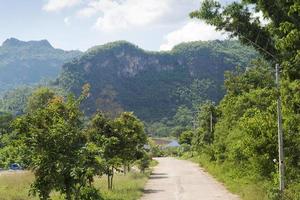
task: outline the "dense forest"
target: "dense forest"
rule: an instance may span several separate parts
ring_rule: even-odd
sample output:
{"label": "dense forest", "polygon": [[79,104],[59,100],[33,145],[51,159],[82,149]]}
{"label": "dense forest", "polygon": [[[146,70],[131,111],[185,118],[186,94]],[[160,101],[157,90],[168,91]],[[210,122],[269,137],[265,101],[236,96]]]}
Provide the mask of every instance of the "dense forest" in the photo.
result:
{"label": "dense forest", "polygon": [[[244,199],[300,199],[300,193],[300,165],[299,104],[299,77],[299,53],[300,46],[299,5],[298,1],[283,1],[279,0],[271,2],[261,0],[237,2],[223,6],[219,2],[211,0],[204,0],[200,9],[191,13],[191,17],[198,18],[204,20],[209,24],[214,25],[219,30],[225,30],[233,37],[237,37],[244,45],[254,46],[264,58],[253,61],[251,67],[244,70],[239,67],[235,71],[225,73],[225,82],[226,94],[219,104],[209,102],[199,105],[198,112],[194,115],[195,121],[194,128],[188,129],[180,134],[180,141],[189,152],[188,156],[193,157],[210,172],[223,181]],[[278,105],[278,98],[282,98],[283,134],[283,142],[284,160],[279,160],[278,123],[277,119],[280,112]],[[275,64],[280,64],[281,81],[278,88],[275,84]],[[261,12],[263,18],[253,16],[252,12]],[[280,162],[282,162],[283,170],[279,171]],[[283,182],[279,182],[279,176],[283,176]]]}
{"label": "dense forest", "polygon": [[66,62],[72,60],[72,59],[81,55],[81,51],[65,51],[60,49],[56,49],[52,47],[50,43],[46,40],[38,41],[30,41],[26,42],[18,40],[14,38],[10,38],[3,42],[2,46],[0,46],[0,94],[2,94],[6,91],[13,89],[20,86],[27,85],[35,85],[44,81],[53,79],[57,77],[61,69],[61,65]]}
{"label": "dense forest", "polygon": [[228,70],[233,70],[235,66],[240,65],[245,67],[250,60],[258,56],[256,52],[251,48],[242,45],[237,41],[231,41],[194,42],[181,44],[174,47],[172,51],[160,52],[147,52],[127,42],[122,41],[94,47],[89,50],[80,58],[64,65],[63,70],[58,80],[58,84],[67,91],[79,94],[83,84],[88,83],[91,85],[90,95],[83,107],[87,114],[100,110],[112,112],[118,112],[118,110],[128,110],[133,111],[142,119],[146,121],[155,121],[172,117],[176,112],[177,106],[184,105],[190,108],[208,99],[217,102],[223,97],[224,93],[223,87],[224,77],[224,72]]}
{"label": "dense forest", "polygon": [[[94,187],[94,177],[106,175],[108,179],[108,188],[113,189],[113,178],[116,171],[126,173],[127,166],[138,165],[142,172],[149,167],[151,156],[164,155],[174,155],[197,162],[218,179],[224,182],[227,187],[245,200],[300,200],[300,75],[299,71],[300,61],[300,5],[298,1],[277,0],[273,1],[255,0],[244,0],[225,5],[213,0],[203,0],[200,8],[189,15],[193,18],[200,19],[220,30],[226,31],[234,40],[183,43],[166,52],[147,52],[127,42],[121,41],[91,48],[80,57],[64,64],[60,76],[46,87],[14,89],[6,93],[1,103],[4,112],[0,112],[0,167],[6,168],[12,163],[16,162],[33,171],[35,180],[31,187],[32,193],[42,199],[50,199],[53,190],[65,195],[65,199],[101,199],[101,191]],[[161,151],[148,138],[147,133],[155,136],[176,137],[181,145],[170,152],[153,153],[154,145],[156,151]],[[278,141],[278,116],[282,112],[284,159],[280,164]],[[280,65],[281,81],[275,85],[275,64]],[[284,176],[284,186],[279,187],[279,176]],[[282,99],[282,111],[280,108],[278,99]],[[279,174],[279,166],[285,167]]]}
{"label": "dense forest", "polygon": [[[149,52],[141,49],[134,45],[124,41],[115,42],[100,46],[93,47],[81,56],[62,66],[62,72],[57,80],[53,79],[37,84],[43,73],[48,74],[47,69],[56,71],[53,75],[57,73],[60,69],[54,60],[48,60],[50,65],[55,67],[48,67],[43,63],[41,76],[37,76],[31,72],[38,60],[53,57],[68,59],[61,50],[53,49],[47,41],[39,42],[23,42],[13,39],[5,41],[3,46],[14,46],[17,52],[26,52],[32,63],[29,68],[22,66],[27,63],[16,57],[10,59],[19,66],[13,66],[9,69],[15,74],[20,66],[23,71],[21,75],[36,79],[35,85],[26,85],[13,88],[2,94],[2,101],[0,101],[0,110],[17,114],[24,114],[27,98],[38,86],[45,86],[50,87],[65,96],[70,92],[80,95],[81,87],[87,82],[92,86],[89,97],[82,106],[86,114],[91,115],[97,110],[109,112],[113,117],[122,111],[134,111],[137,116],[154,126],[158,124],[164,124],[173,118],[180,106],[184,106],[193,111],[198,104],[207,100],[217,102],[224,96],[224,71],[233,70],[238,64],[244,68],[249,64],[251,59],[259,56],[254,49],[242,45],[237,41],[217,41],[184,43],[177,46],[171,51],[161,52]],[[69,52],[73,55],[80,52]],[[162,134],[169,134],[167,130]],[[17,75],[16,79],[20,80]]]}

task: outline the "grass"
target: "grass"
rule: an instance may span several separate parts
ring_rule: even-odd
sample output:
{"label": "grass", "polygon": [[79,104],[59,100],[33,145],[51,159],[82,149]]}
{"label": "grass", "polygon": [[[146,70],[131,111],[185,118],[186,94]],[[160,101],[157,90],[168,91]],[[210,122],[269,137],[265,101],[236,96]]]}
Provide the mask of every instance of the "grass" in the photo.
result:
{"label": "grass", "polygon": [[104,199],[107,200],[135,200],[139,199],[142,195],[142,192],[145,184],[148,179],[148,177],[149,173],[144,174],[136,173],[130,173],[127,175],[120,175],[116,176],[114,184],[114,188],[112,192],[107,189],[107,184],[106,179],[102,178],[103,179],[97,179],[94,184],[98,187],[102,188],[101,193]]}
{"label": "grass", "polygon": [[33,179],[33,175],[29,172],[24,172],[20,173],[5,173],[0,174],[0,200],[18,200],[37,199],[35,198],[28,197],[28,193],[30,188],[30,184],[32,183]]}
{"label": "grass", "polygon": [[[144,174],[133,172],[129,173],[126,175],[121,174],[117,174],[114,179],[114,188],[112,192],[107,189],[107,184],[106,177],[98,178],[95,179],[95,185],[97,189],[99,189],[102,195],[105,200],[136,200],[140,198],[145,184],[150,174],[150,171],[148,171]],[[22,172],[20,173],[6,173],[0,174],[0,200],[39,200],[36,197],[28,196],[30,185],[34,179],[34,175],[30,172]],[[53,193],[51,196],[53,200],[58,200],[63,199],[62,196],[57,193]]]}

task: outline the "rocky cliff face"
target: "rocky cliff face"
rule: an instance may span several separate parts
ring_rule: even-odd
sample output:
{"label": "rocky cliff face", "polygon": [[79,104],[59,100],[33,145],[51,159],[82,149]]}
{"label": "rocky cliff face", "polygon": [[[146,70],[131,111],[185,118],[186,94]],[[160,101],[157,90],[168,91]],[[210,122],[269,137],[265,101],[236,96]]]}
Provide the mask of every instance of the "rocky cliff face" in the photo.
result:
{"label": "rocky cliff face", "polygon": [[95,47],[89,50],[80,58],[63,66],[63,71],[58,80],[60,85],[69,91],[79,94],[84,83],[89,83],[91,86],[91,95],[84,105],[86,112],[90,115],[98,109],[111,111],[115,108],[133,111],[141,118],[148,121],[156,120],[170,116],[175,112],[177,106],[183,104],[191,106],[191,101],[190,103],[178,96],[178,90],[184,87],[188,90],[195,80],[210,80],[215,89],[207,89],[205,94],[210,100],[218,101],[223,95],[222,87],[224,79],[224,71],[231,70],[238,64],[246,66],[250,59],[255,57],[256,53],[251,49],[241,46],[237,41],[229,41],[197,42],[182,44],[176,47],[172,51],[166,52],[147,52],[127,42],[121,41]]}

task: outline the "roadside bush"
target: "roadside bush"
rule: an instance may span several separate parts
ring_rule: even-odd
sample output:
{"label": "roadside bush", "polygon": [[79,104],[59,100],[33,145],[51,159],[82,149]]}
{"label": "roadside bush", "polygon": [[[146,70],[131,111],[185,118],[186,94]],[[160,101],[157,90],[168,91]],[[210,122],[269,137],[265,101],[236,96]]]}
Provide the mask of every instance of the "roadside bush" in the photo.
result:
{"label": "roadside bush", "polygon": [[149,168],[151,162],[151,158],[148,153],[144,153],[143,157],[139,160],[136,162],[136,163],[138,167],[142,173],[145,173],[145,171],[148,167]]}
{"label": "roadside bush", "polygon": [[96,188],[92,187],[85,187],[81,188],[79,197],[81,197],[78,199],[83,200],[103,200],[103,199],[100,194],[100,193]]}
{"label": "roadside bush", "polygon": [[164,149],[165,155],[168,156],[176,157],[179,156],[179,147],[168,147]]}

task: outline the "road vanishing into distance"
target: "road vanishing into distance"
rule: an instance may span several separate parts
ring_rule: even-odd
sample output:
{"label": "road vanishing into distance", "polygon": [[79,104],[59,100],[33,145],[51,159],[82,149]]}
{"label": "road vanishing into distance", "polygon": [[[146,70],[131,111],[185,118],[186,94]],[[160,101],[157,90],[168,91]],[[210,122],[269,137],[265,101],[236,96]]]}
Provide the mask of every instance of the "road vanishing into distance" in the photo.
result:
{"label": "road vanishing into distance", "polygon": [[198,165],[188,161],[167,157],[168,158],[155,158],[159,163],[155,168],[144,190],[144,193],[141,200],[239,200],[239,197],[228,192],[225,187],[214,179],[207,173],[202,170]]}

